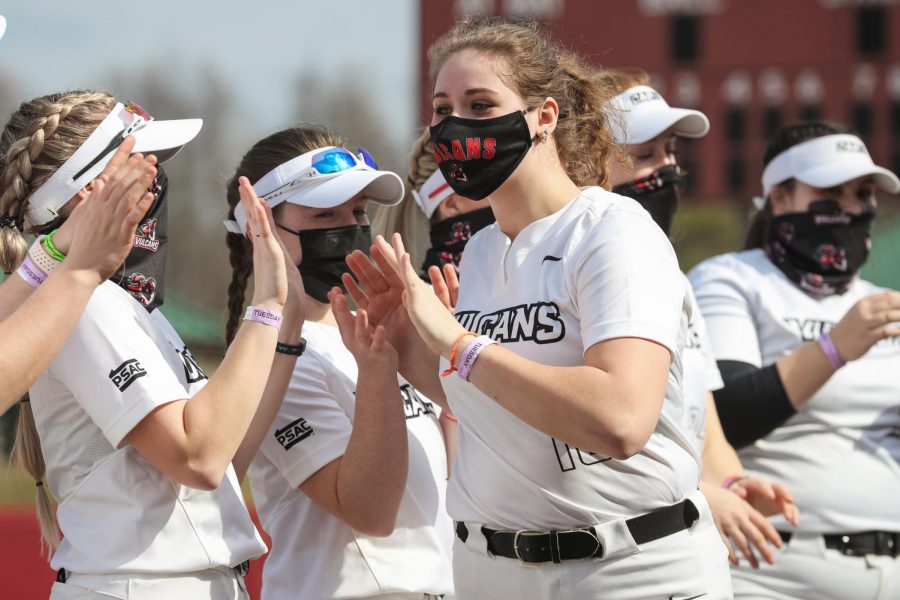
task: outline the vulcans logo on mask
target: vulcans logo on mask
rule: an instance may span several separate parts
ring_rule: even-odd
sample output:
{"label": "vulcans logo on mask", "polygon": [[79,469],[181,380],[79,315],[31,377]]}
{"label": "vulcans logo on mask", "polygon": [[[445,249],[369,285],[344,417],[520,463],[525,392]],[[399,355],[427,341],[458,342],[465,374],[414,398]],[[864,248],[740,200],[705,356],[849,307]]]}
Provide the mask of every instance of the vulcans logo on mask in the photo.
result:
{"label": "vulcans logo on mask", "polygon": [[462,142],[458,140],[453,140],[448,148],[447,144],[441,143],[434,145],[434,155],[438,166],[445,160],[452,160],[463,161],[477,159],[481,159],[490,160],[494,158],[496,149],[496,139],[492,138],[485,138],[483,141],[480,137],[465,138],[465,149]]}
{"label": "vulcans logo on mask", "polygon": [[129,359],[114,369],[109,372],[109,377],[112,382],[120,392],[124,392],[136,379],[147,375],[147,371],[143,368],[138,359]]}
{"label": "vulcans logo on mask", "polygon": [[158,219],[154,218],[148,218],[137,228],[134,240],[133,247],[145,249],[151,252],[156,252],[159,248],[160,242],[157,238],[157,231]]}
{"label": "vulcans logo on mask", "polygon": [[538,302],[527,305],[520,305],[499,310],[495,312],[483,314],[477,311],[463,311],[456,313],[456,319],[465,329],[489,336],[500,343],[527,341],[532,341],[539,344],[553,343],[565,338],[565,325],[561,318],[559,308],[554,302]]}

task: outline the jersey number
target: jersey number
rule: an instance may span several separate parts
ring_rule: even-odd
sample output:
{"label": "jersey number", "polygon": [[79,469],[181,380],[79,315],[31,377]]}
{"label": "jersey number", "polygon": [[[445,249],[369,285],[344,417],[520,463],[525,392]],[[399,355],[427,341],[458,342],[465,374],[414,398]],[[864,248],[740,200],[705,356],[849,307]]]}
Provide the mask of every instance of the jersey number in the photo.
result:
{"label": "jersey number", "polygon": [[581,451],[580,449],[571,447],[567,444],[551,438],[560,467],[563,472],[573,471],[576,467],[575,456],[582,465],[590,466],[611,460],[611,457],[603,458],[598,457],[595,453]]}

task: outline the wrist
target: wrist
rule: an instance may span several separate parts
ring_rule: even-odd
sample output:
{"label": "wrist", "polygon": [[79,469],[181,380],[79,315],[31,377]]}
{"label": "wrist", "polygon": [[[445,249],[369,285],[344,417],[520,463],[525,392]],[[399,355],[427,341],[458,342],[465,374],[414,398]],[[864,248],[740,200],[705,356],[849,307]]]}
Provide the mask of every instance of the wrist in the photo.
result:
{"label": "wrist", "polygon": [[105,281],[97,270],[89,268],[80,268],[76,265],[67,261],[61,264],[57,272],[63,274],[67,277],[76,285],[94,288],[100,285]]}
{"label": "wrist", "polygon": [[839,351],[835,342],[830,334],[827,332],[821,334],[819,338],[816,341],[831,366],[836,370],[838,370],[846,364],[846,360],[844,359]]}
{"label": "wrist", "polygon": [[748,479],[748,475],[742,474],[740,475],[733,475],[726,478],[722,482],[721,486],[723,489],[730,490],[737,484],[742,481]]}
{"label": "wrist", "polygon": [[254,297],[251,303],[252,306],[256,306],[261,308],[265,308],[272,311],[276,311],[282,315],[284,307],[284,303],[282,303],[270,298],[261,300],[258,300]]}
{"label": "wrist", "polygon": [[247,307],[243,320],[257,323],[275,328],[276,330],[280,330],[283,319],[280,310],[273,309],[263,306],[255,305],[251,305]]}

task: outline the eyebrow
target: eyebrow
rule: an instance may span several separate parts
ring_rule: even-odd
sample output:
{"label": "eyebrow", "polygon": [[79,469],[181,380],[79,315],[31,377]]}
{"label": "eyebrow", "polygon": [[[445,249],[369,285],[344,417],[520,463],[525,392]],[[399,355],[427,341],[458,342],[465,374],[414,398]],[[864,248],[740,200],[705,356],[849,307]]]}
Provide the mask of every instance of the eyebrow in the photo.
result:
{"label": "eyebrow", "polygon": [[[496,92],[488,88],[481,87],[479,88],[470,88],[463,93],[467,96],[474,95],[480,93],[488,93],[495,94]],[[444,92],[437,92],[433,95],[433,99],[438,98],[449,98],[448,94]]]}

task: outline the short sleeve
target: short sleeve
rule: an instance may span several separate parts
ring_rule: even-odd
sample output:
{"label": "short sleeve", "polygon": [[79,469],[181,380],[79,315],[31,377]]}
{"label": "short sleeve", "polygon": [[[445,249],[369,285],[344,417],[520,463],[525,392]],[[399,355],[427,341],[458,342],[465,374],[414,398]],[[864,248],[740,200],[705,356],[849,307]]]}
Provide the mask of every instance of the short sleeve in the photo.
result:
{"label": "short sleeve", "polygon": [[345,453],[352,431],[351,420],[339,402],[335,394],[340,392],[339,387],[351,393],[355,386],[349,379],[328,361],[312,349],[308,349],[306,353],[298,360],[283,403],[269,433],[262,443],[261,450],[264,455],[285,478],[293,489],[298,487],[319,470]]}
{"label": "short sleeve", "polygon": [[719,257],[702,262],[688,274],[699,307],[704,319],[713,354],[716,360],[726,360],[744,362],[760,368],[761,358],[756,327],[747,293],[748,277],[743,277],[737,268],[723,257]]}
{"label": "short sleeve", "polygon": [[669,241],[648,215],[632,208],[613,206],[593,221],[573,252],[575,297],[581,322],[581,332],[585,350],[599,342],[613,338],[634,337],[651,340],[668,348],[673,354],[678,352],[686,285]]}
{"label": "short sleeve", "polygon": [[132,298],[116,296],[119,288],[109,289],[113,284],[103,284],[92,296],[77,326],[48,369],[68,389],[101,430],[112,446],[119,447],[126,435],[155,408],[173,401],[187,398],[187,389],[164,356],[153,333],[149,315],[135,312],[144,310]]}

